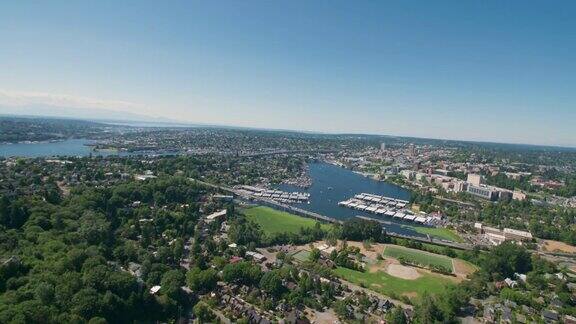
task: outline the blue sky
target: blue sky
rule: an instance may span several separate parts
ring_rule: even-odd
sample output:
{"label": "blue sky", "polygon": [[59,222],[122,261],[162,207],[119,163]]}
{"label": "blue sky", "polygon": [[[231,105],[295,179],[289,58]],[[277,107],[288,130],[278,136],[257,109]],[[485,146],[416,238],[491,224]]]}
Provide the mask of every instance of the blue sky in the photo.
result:
{"label": "blue sky", "polygon": [[248,1],[4,1],[0,5],[0,106],[20,107],[38,105],[67,106],[78,110],[104,108],[192,122],[330,132],[356,132],[443,138],[576,146],[576,2],[570,1]]}

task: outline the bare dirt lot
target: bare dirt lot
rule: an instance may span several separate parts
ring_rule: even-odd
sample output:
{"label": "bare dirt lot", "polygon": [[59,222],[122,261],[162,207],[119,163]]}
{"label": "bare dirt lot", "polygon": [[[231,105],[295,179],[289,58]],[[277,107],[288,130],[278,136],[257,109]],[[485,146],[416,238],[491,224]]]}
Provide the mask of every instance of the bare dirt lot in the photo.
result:
{"label": "bare dirt lot", "polygon": [[546,252],[554,252],[569,253],[576,254],[576,246],[572,246],[562,242],[550,240],[544,240],[544,242],[542,246],[542,250]]}
{"label": "bare dirt lot", "polygon": [[317,311],[315,310],[311,310],[312,315],[312,319],[311,317],[313,323],[324,324],[340,323],[340,322],[338,318],[331,308],[329,310],[322,312]]}
{"label": "bare dirt lot", "polygon": [[382,271],[387,273],[395,277],[408,280],[413,280],[418,279],[421,275],[418,270],[412,267],[401,265],[396,259],[389,258],[377,262],[371,265],[368,269],[368,271],[373,272]]}
{"label": "bare dirt lot", "polygon": [[421,276],[416,269],[399,264],[389,264],[386,270],[387,273],[391,275],[402,279],[413,280],[417,279]]}
{"label": "bare dirt lot", "polygon": [[473,273],[478,270],[477,269],[476,267],[469,263],[462,260],[457,259],[453,259],[453,263],[454,273],[459,282],[465,279],[466,279],[468,275]]}

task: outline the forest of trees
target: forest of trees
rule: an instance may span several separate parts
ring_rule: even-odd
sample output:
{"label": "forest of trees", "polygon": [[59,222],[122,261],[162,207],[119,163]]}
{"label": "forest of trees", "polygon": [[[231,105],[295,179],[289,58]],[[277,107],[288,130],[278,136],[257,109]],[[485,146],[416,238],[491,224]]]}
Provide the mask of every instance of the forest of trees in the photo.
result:
{"label": "forest of trees", "polygon": [[[174,238],[184,237],[186,233],[192,234],[194,222],[198,217],[197,202],[201,190],[182,179],[172,178],[147,183],[130,183],[110,188],[87,188],[75,190],[69,197],[62,197],[60,202],[49,202],[36,196],[20,197],[12,200],[5,197],[0,198],[0,322],[27,323],[33,322],[52,323],[95,322],[105,319],[109,322],[123,323],[138,319],[163,319],[175,312],[176,305],[187,303],[179,288],[184,284],[184,274],[177,265],[182,245],[181,239],[170,246],[167,242],[170,238],[159,234],[172,232]],[[132,201],[139,201],[155,206],[188,204],[189,206],[178,211],[144,208],[126,208]],[[142,278],[138,279],[126,271],[119,271],[120,267],[126,268],[129,262],[142,263]],[[162,284],[162,298],[155,298],[148,293],[149,286]],[[154,217],[154,225],[139,220]],[[152,253],[150,246],[159,247]]]}

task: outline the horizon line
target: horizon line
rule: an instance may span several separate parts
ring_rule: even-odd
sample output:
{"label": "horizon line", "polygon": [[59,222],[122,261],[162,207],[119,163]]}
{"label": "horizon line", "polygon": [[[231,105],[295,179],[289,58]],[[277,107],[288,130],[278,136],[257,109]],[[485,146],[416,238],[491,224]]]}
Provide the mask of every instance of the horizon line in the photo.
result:
{"label": "horizon line", "polygon": [[[121,125],[133,127],[152,128],[177,128],[196,127],[227,128],[253,130],[301,133],[302,134],[311,134],[341,136],[374,136],[398,138],[458,142],[462,142],[474,144],[491,144],[520,145],[544,148],[552,148],[576,150],[576,144],[571,146],[554,144],[538,144],[518,142],[505,142],[448,138],[434,137],[424,137],[405,135],[395,135],[379,133],[345,132],[330,132],[300,129],[282,128],[271,128],[252,126],[243,126],[224,124],[216,124],[190,121],[180,122],[170,120],[164,121],[149,121],[141,120],[119,119],[87,118],[77,117],[37,115],[28,115],[6,114],[0,113],[0,117],[40,118],[47,119],[60,119],[97,122],[97,123],[113,125]],[[151,124],[148,126],[144,125],[140,126],[129,125],[132,123]],[[150,116],[142,116],[148,118],[153,118]]]}

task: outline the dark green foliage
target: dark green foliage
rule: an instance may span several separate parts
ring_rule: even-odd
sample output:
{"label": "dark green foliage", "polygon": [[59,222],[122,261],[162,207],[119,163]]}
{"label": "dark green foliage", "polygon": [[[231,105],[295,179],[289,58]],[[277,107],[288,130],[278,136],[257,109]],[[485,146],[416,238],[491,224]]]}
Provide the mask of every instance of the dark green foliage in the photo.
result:
{"label": "dark green foliage", "polygon": [[408,322],[403,309],[400,307],[396,307],[391,311],[390,311],[386,317],[387,321],[391,324],[404,324],[408,323]]}
{"label": "dark green foliage", "polygon": [[223,279],[227,282],[243,284],[250,285],[259,282],[262,274],[260,267],[249,262],[238,262],[238,263],[226,265],[223,270]]}
{"label": "dark green foliage", "polygon": [[193,311],[194,315],[200,319],[200,321],[204,323],[209,322],[214,319],[215,316],[207,305],[203,303],[199,303],[194,306]]}
{"label": "dark green foliage", "polygon": [[493,248],[485,258],[482,267],[486,271],[491,274],[494,278],[501,279],[508,277],[513,277],[514,273],[526,273],[532,269],[531,258],[530,253],[524,248],[511,242],[506,242]]}
{"label": "dark green foliage", "polygon": [[[193,228],[197,215],[198,188],[181,178],[167,178],[143,183],[130,182],[106,188],[76,188],[64,199],[30,196],[23,196],[16,200],[0,197],[0,322],[51,323],[87,322],[102,323],[123,323],[138,320],[163,320],[177,316],[178,305],[186,305],[181,288],[185,281],[184,275],[178,268],[176,261],[182,253],[182,240],[175,240],[169,245],[169,240],[184,235],[185,231]],[[171,208],[154,210],[147,207],[127,208],[135,199],[154,205],[154,192],[162,192],[164,202],[173,204]],[[131,261],[142,265],[141,282],[125,270]],[[163,285],[158,296],[151,296],[148,291],[152,285]],[[182,209],[178,205],[189,201],[189,207]],[[139,222],[140,219],[153,219],[153,222]],[[154,255],[149,249],[156,249]]]}
{"label": "dark green foliage", "polygon": [[207,292],[215,288],[218,280],[218,275],[216,270],[212,269],[202,270],[197,267],[193,267],[195,268],[190,269],[186,275],[186,280],[188,287],[194,291],[202,293]]}
{"label": "dark green foliage", "polygon": [[357,241],[372,240],[378,242],[386,242],[387,237],[383,230],[382,225],[375,221],[371,221],[355,218],[354,219],[346,220],[342,227],[342,239]]}
{"label": "dark green foliage", "polygon": [[258,245],[260,244],[263,234],[258,225],[255,223],[248,220],[244,217],[238,217],[232,221],[228,235],[233,242],[244,245],[251,243]]}
{"label": "dark green foliage", "polygon": [[260,288],[271,295],[275,297],[280,297],[284,293],[286,289],[282,284],[282,277],[279,270],[273,270],[268,272],[263,275],[260,281]]}

